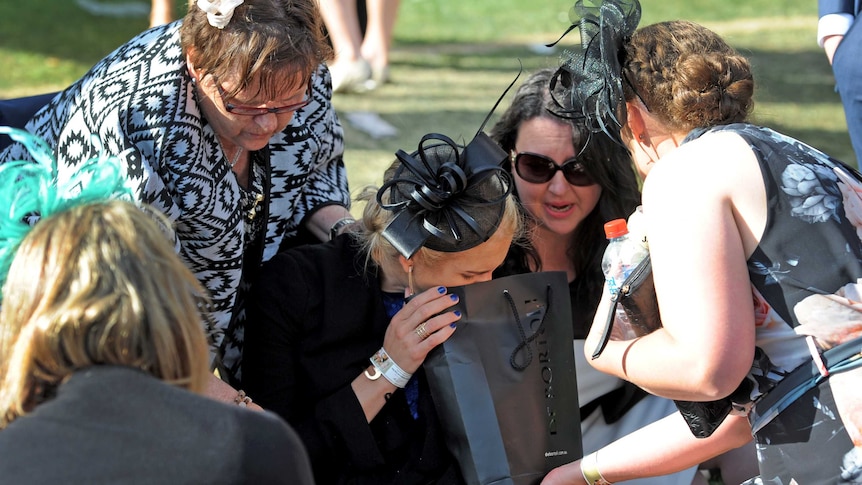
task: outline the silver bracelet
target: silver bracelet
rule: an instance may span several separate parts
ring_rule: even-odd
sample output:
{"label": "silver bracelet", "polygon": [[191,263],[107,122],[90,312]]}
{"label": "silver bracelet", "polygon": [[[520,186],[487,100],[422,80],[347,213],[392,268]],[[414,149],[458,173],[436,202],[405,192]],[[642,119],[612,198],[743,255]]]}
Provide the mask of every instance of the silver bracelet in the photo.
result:
{"label": "silver bracelet", "polygon": [[370,359],[371,363],[380,374],[392,384],[399,388],[404,388],[412,376],[412,374],[405,371],[396,364],[382,346]]}
{"label": "silver bracelet", "polygon": [[356,222],[354,218],[349,216],[347,216],[340,219],[333,224],[330,229],[329,233],[329,237],[330,241],[335,239],[339,235],[339,231],[344,227],[348,225]]}

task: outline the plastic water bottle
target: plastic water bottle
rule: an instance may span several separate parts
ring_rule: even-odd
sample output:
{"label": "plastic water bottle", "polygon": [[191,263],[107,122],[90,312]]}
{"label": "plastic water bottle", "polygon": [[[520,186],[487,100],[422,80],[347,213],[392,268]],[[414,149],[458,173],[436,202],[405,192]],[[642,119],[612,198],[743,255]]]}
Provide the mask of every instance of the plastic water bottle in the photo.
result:
{"label": "plastic water bottle", "polygon": [[[630,238],[627,224],[625,219],[616,219],[605,223],[604,230],[609,242],[602,259],[602,269],[606,280],[609,293],[612,298],[616,298],[623,283],[633,270],[648,254],[648,250],[641,241]],[[616,319],[611,337],[615,340],[629,340],[637,336],[632,328],[629,318],[621,306],[616,308]]]}

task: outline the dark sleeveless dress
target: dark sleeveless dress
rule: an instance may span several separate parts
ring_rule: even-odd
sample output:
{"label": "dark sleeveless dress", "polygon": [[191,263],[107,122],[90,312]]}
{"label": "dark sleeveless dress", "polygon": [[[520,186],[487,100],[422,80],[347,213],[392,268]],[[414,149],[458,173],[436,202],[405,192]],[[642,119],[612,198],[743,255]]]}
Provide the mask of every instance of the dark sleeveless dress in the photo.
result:
{"label": "dark sleeveless dress", "polygon": [[855,343],[855,360],[847,359],[839,366],[822,358],[823,352],[862,335],[862,306],[856,284],[862,273],[862,186],[857,171],[803,143],[769,129],[748,124],[733,124],[690,132],[685,141],[723,131],[735,132],[749,144],[759,160],[767,195],[768,218],[762,240],[748,262],[756,315],[756,348],[754,364],[742,388],[745,396],[735,393],[733,399],[748,411],[757,444],[761,476],[754,483],[775,484],[862,483],[862,367],[857,364],[862,347]]}

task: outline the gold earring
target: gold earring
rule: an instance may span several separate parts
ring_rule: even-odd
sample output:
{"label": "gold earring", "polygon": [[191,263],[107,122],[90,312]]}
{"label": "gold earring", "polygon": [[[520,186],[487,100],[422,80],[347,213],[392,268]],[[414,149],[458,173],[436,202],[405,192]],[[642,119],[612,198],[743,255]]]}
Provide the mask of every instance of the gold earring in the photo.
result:
{"label": "gold earring", "polygon": [[413,280],[413,265],[408,266],[408,288],[410,292],[410,296],[412,296],[415,294]]}

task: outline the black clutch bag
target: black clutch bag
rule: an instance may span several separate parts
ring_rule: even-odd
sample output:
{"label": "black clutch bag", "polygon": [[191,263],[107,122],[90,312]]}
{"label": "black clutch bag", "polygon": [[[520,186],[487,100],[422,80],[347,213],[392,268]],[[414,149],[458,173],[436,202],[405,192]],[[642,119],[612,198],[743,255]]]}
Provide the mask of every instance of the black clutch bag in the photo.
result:
{"label": "black clutch bag", "polygon": [[[592,354],[593,359],[597,358],[603,351],[609,340],[626,340],[649,334],[662,326],[654,285],[650,258],[649,255],[637,265],[623,283],[611,306],[606,320],[601,339]],[[709,437],[723,421],[733,408],[730,397],[706,402],[674,401],[678,409],[686,421],[695,437],[702,438]],[[619,321],[618,310],[620,306],[626,315],[628,322]]]}
{"label": "black clutch bag", "polygon": [[[597,358],[601,353],[610,339],[619,340],[631,339],[649,334],[662,326],[653,281],[650,258],[648,254],[632,271],[622,284],[618,293],[614,298],[606,319],[601,341],[592,354],[593,359]],[[619,321],[618,310],[620,306],[627,316],[628,322]]]}

